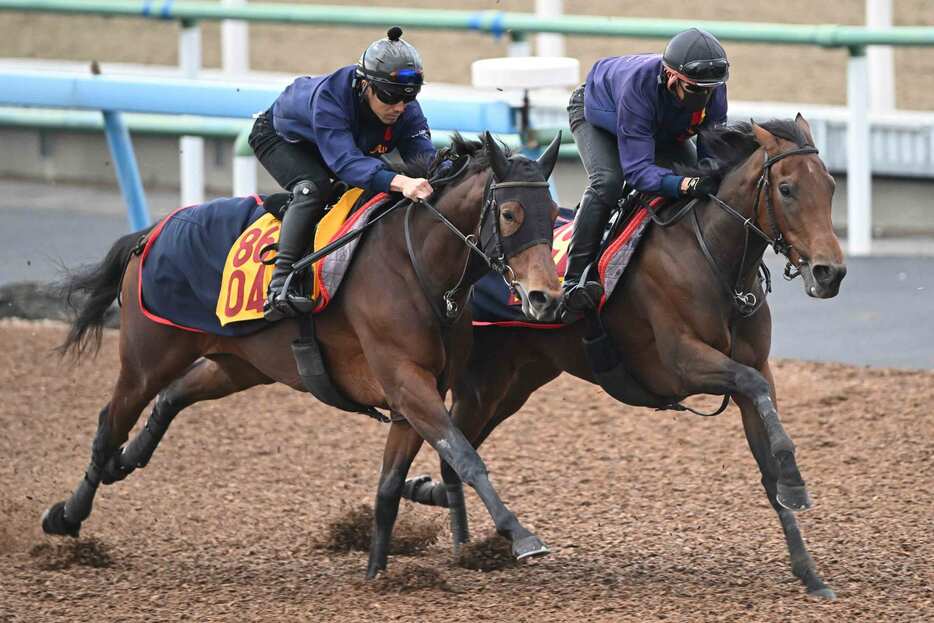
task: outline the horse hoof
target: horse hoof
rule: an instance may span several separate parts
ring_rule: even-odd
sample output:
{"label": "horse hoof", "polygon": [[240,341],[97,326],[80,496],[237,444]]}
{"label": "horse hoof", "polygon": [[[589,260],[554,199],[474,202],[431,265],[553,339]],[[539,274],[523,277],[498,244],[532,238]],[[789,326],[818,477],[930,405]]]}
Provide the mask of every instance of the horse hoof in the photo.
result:
{"label": "horse hoof", "polygon": [[41,519],[42,528],[45,533],[51,535],[59,535],[77,538],[79,535],[81,524],[71,522],[64,515],[65,502],[58,502],[44,512]]}
{"label": "horse hoof", "polygon": [[812,507],[813,503],[807,490],[805,485],[785,485],[780,482],[777,485],[776,501],[783,507],[789,510],[796,511],[805,511]]}
{"label": "horse hoof", "polygon": [[512,551],[517,560],[522,560],[526,558],[542,556],[549,554],[550,552],[549,548],[535,535],[531,535],[521,539],[513,544]]}
{"label": "horse hoof", "polygon": [[828,587],[823,588],[809,592],[808,595],[810,597],[832,601],[836,599],[836,595],[834,591]]}

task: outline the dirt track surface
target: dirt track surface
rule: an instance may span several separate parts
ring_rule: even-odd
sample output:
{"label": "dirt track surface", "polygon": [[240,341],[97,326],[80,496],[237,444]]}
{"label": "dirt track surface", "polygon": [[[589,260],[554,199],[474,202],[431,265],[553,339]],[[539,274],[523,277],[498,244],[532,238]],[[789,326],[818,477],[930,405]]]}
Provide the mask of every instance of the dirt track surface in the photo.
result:
{"label": "dirt track surface", "polygon": [[[366,417],[336,412],[284,387],[263,388],[189,409],[178,418],[148,467],[116,485],[102,488],[79,541],[45,537],[38,526],[42,510],[68,493],[84,472],[97,415],[116,377],[116,334],[108,332],[100,357],[75,366],[60,365],[49,351],[64,335],[60,326],[8,321],[0,323],[0,608],[0,621],[180,620],[261,621],[921,621],[934,619],[934,533],[931,529],[934,374],[785,361],[775,362],[780,408],[817,506],[798,518],[819,570],[840,599],[833,603],[811,601],[791,574],[778,520],[767,503],[735,409],[714,420],[625,408],[583,382],[563,377],[538,394],[481,449],[495,483],[509,506],[554,550],[550,557],[484,572],[452,565],[444,512],[403,503],[396,532],[413,537],[440,530],[438,541],[416,555],[391,557],[389,575],[374,582],[364,582],[365,553],[329,550],[342,519],[373,499],[385,428]],[[490,520],[473,493],[467,498],[475,540],[491,532]],[[437,472],[435,453],[423,449],[411,473]]]}

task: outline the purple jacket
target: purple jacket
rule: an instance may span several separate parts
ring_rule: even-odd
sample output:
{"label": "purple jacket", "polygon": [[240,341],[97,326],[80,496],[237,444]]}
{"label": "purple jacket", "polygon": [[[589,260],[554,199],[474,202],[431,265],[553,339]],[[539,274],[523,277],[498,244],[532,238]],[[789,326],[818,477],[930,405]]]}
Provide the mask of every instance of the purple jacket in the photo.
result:
{"label": "purple jacket", "polygon": [[388,191],[391,180],[396,174],[380,159],[380,155],[398,148],[403,159],[408,161],[422,154],[434,155],[436,151],[431,141],[427,122],[417,101],[408,104],[397,122],[391,126],[384,125],[358,97],[352,86],[355,66],[351,65],[324,76],[297,78],[275,101],[272,108],[273,127],[283,139],[290,142],[307,141],[313,145],[335,177],[353,186],[378,191]]}
{"label": "purple jacket", "polygon": [[[687,139],[700,128],[726,123],[727,114],[727,94],[725,85],[718,86],[712,95],[702,116],[685,110],[660,79],[662,69],[661,54],[612,57],[601,59],[594,64],[586,79],[584,98],[586,121],[617,136],[620,162],[626,180],[638,190],[677,197],[682,178],[671,171],[655,164],[655,145],[659,142],[673,142]],[[704,157],[703,147],[698,143],[698,157]]]}

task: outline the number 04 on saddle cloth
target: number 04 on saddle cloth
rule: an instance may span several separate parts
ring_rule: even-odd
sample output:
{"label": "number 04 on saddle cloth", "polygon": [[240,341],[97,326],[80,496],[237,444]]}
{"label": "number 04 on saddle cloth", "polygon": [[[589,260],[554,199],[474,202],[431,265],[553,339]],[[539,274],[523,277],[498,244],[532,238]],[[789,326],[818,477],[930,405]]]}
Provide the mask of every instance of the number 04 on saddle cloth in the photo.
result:
{"label": "number 04 on saddle cloth", "polygon": [[[181,208],[163,219],[149,235],[141,255],[139,289],[140,305],[145,315],[153,321],[186,330],[232,336],[246,335],[270,325],[263,318],[262,310],[273,267],[262,263],[275,257],[275,252],[260,253],[265,247],[278,241],[280,221],[263,207],[265,197],[254,195],[248,197],[222,198],[198,205]],[[316,230],[314,249],[318,249],[339,237],[363,226],[388,197],[384,192],[371,198],[363,197],[362,189],[352,189],[330,208]],[[318,301],[315,313],[322,311],[334,296],[349,266],[360,237],[315,263],[308,275],[315,280],[309,287]]]}

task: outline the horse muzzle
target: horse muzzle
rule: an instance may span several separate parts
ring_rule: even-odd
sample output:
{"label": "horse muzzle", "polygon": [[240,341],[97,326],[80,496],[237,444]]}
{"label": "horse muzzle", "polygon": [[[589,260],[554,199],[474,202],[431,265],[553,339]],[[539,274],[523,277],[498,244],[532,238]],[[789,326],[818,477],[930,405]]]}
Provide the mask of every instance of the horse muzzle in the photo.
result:
{"label": "horse muzzle", "polygon": [[803,278],[805,291],[809,297],[825,299],[835,297],[839,291],[840,285],[847,272],[845,264],[829,263],[802,263],[797,266]]}
{"label": "horse muzzle", "polygon": [[539,322],[554,322],[557,318],[557,314],[563,299],[563,294],[560,289],[555,293],[549,293],[548,291],[539,289],[527,291],[518,283],[513,283],[512,287],[522,304],[522,310],[526,317]]}

